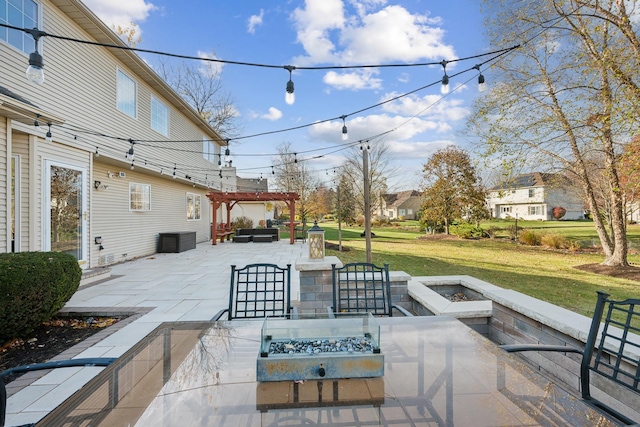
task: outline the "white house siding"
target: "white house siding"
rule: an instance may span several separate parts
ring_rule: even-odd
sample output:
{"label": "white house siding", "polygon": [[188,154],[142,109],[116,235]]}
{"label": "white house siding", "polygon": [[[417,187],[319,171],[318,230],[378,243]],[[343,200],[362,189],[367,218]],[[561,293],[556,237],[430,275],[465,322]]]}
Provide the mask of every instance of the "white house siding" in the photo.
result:
{"label": "white house siding", "polygon": [[[508,189],[497,191],[490,191],[488,198],[488,203],[494,218],[513,218],[517,217],[526,220],[553,220],[552,207],[561,206],[568,210],[563,219],[571,220],[574,219],[580,219],[584,217],[584,212],[582,202],[576,193],[557,188],[529,187],[514,189]],[[536,209],[540,213],[532,213],[532,209]],[[531,197],[529,190],[533,190]]]}
{"label": "white house siding", "polygon": [[25,251],[30,250],[29,241],[30,236],[29,217],[29,199],[30,195],[29,188],[29,177],[30,171],[29,158],[30,154],[29,149],[28,136],[20,133],[14,133],[12,136],[12,155],[19,155],[19,165],[20,175],[15,178],[19,180],[20,192],[19,202],[20,208],[20,212],[18,220],[16,224],[17,237],[21,240],[16,243],[16,250]]}
{"label": "white house siding", "polygon": [[[167,177],[155,176],[96,162],[94,166],[94,180],[98,180],[103,185],[108,187],[93,192],[93,217],[91,223],[91,235],[102,237],[104,249],[99,251],[99,246],[92,242],[91,247],[93,265],[103,265],[151,254],[157,251],[159,232],[196,231],[196,242],[208,241],[210,236],[210,206],[206,196],[207,190],[186,185]],[[151,190],[151,211],[129,211],[129,183],[148,184]],[[186,193],[199,194],[201,199],[201,220],[187,220]],[[119,177],[119,172],[124,172],[126,177]]]}
{"label": "white house siding", "polygon": [[258,202],[254,203],[248,202],[243,202],[235,205],[231,212],[231,217],[232,221],[239,217],[244,216],[249,218],[253,220],[254,228],[258,226],[261,220],[266,222],[267,217],[266,214],[266,209],[265,202]]}
{"label": "white house siding", "polygon": [[[7,176],[12,154],[21,155],[22,189],[21,250],[42,250],[43,162],[47,159],[62,160],[87,169],[87,203],[91,225],[98,225],[98,233],[110,240],[110,249],[120,257],[114,261],[121,261],[125,252],[128,258],[155,252],[155,241],[148,235],[153,228],[156,238],[158,232],[192,230],[197,232],[198,241],[208,240],[210,215],[208,199],[201,199],[202,217],[201,221],[186,221],[185,195],[188,190],[206,195],[206,190],[192,188],[184,174],[203,180],[206,172],[208,181],[215,189],[222,186],[218,177],[217,162],[211,163],[202,157],[202,138],[217,140],[218,136],[168,87],[156,79],[151,70],[131,53],[43,37],[39,42],[45,65],[45,83],[33,86],[23,75],[29,56],[0,41],[0,74],[3,78],[1,85],[25,98],[42,110],[63,119],[66,124],[52,127],[54,144],[44,143],[46,124],[41,122],[43,129],[38,131],[29,123],[11,122],[17,142],[11,149],[6,146],[6,119],[0,118],[0,189],[7,196]],[[103,42],[117,44],[117,37],[107,33],[94,15],[87,13],[83,5],[73,0],[41,1],[42,31],[85,40],[94,40],[93,33]],[[92,158],[97,146],[103,162],[109,162],[109,166],[102,165],[102,169],[122,170],[139,182],[152,184],[152,211],[149,216],[128,211],[128,186],[114,185],[120,199],[127,203],[104,206],[104,200],[116,196],[110,188],[109,196],[93,189],[94,180],[105,181],[92,170]],[[116,76],[119,68],[137,83],[137,114],[135,119],[119,111],[116,104]],[[152,95],[165,104],[169,111],[169,134],[167,138],[151,128],[150,107]],[[0,204],[0,251],[7,251],[8,200]],[[135,221],[146,218],[135,231],[145,237],[129,233],[108,237],[122,228],[113,228],[108,225],[126,219]],[[134,143],[135,171],[131,171],[124,155],[130,148],[129,140],[153,140],[154,143]],[[90,227],[91,232],[86,234],[88,253],[92,256],[100,255],[94,243],[94,230]],[[167,174],[173,173],[173,165],[177,165],[178,180],[160,179],[160,168]],[[97,132],[124,140],[92,135],[84,131]],[[100,210],[91,205],[92,198],[103,205]],[[163,208],[164,216],[156,217],[158,206]],[[90,261],[91,266],[98,264],[99,258]],[[29,134],[32,142],[27,144]]]}

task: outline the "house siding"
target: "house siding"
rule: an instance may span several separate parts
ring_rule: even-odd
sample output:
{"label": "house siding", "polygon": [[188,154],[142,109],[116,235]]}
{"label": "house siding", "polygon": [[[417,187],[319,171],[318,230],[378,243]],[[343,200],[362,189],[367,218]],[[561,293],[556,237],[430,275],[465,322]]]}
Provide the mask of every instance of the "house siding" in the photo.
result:
{"label": "house siding", "polygon": [[[91,223],[91,235],[102,237],[104,250],[100,250],[98,245],[91,242],[92,259],[98,259],[98,265],[109,264],[127,259],[153,254],[157,251],[159,232],[196,231],[196,242],[207,242],[210,237],[210,205],[206,196],[207,191],[173,182],[173,180],[129,170],[116,169],[111,165],[95,162],[94,167],[94,179],[109,187],[93,192],[93,208],[94,214]],[[148,184],[151,189],[151,211],[130,211],[129,206],[129,183]],[[201,220],[187,220],[186,196],[187,192],[201,195]],[[119,171],[125,172],[126,177],[119,177]],[[110,179],[109,171],[113,174]]]}
{"label": "house siding", "polygon": [[[110,263],[155,253],[158,233],[166,231],[196,231],[198,242],[209,240],[211,213],[204,185],[194,188],[185,174],[204,181],[204,174],[211,188],[222,188],[216,164],[205,160],[201,154],[203,137],[215,141],[221,139],[145,65],[132,54],[46,37],[40,39],[40,48],[45,64],[45,82],[41,85],[33,85],[23,76],[29,56],[0,41],[0,73],[3,77],[2,86],[27,99],[39,109],[64,120],[65,124],[52,126],[53,143],[45,143],[46,123],[40,123],[43,128],[38,132],[28,120],[24,123],[0,117],[0,190],[4,195],[0,201],[0,251],[10,251],[10,189],[8,183],[12,155],[19,155],[21,168],[21,195],[20,250],[43,250],[44,207],[47,194],[43,194],[46,160],[65,163],[84,169],[88,223],[84,239],[90,266],[105,265],[105,260],[111,259]],[[43,31],[84,40],[94,40],[108,32],[94,16],[88,15],[83,5],[75,0],[40,1]],[[117,70],[122,70],[136,82],[137,94],[136,119],[116,109]],[[152,185],[152,212],[129,211],[129,181]],[[153,96],[168,107],[169,119],[168,138],[151,129],[151,100]],[[186,221],[186,192],[201,194],[201,221]],[[129,139],[134,140],[135,161],[133,172],[124,156],[131,146]],[[126,172],[126,178],[114,180],[107,178],[107,170]],[[94,235],[105,238],[105,250],[100,251],[94,241]],[[93,184],[97,179],[110,187],[105,191],[96,191]],[[176,180],[170,178],[176,164],[179,172]],[[223,179],[225,186],[236,179]],[[93,164],[97,146],[100,155]],[[104,257],[108,249],[113,257]],[[136,142],[150,139],[153,143]]]}

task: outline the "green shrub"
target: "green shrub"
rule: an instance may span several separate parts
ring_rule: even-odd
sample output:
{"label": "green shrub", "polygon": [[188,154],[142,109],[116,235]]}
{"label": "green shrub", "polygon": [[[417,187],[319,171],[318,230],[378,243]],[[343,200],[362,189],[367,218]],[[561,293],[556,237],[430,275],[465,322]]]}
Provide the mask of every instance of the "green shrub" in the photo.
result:
{"label": "green shrub", "polygon": [[541,236],[534,231],[529,229],[525,229],[520,231],[518,235],[518,241],[523,244],[533,246],[539,246],[541,243]]}
{"label": "green shrub", "polygon": [[484,233],[483,229],[479,227],[475,227],[474,225],[470,224],[460,224],[450,227],[450,232],[460,238],[466,239],[477,238],[483,237]]}
{"label": "green shrub", "polygon": [[21,253],[0,253],[0,343],[27,334],[33,330],[43,322],[54,316],[75,293],[80,283],[82,273],[77,261],[71,254],[58,252],[25,252]]}
{"label": "green shrub", "polygon": [[234,229],[243,228],[253,228],[253,220],[245,216],[240,216],[242,217],[238,217],[233,220],[233,227]]}

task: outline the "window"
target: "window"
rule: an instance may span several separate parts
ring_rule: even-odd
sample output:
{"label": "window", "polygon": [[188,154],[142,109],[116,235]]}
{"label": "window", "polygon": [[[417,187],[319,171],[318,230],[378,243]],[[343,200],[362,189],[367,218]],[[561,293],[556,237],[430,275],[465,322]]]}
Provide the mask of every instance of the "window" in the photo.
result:
{"label": "window", "polygon": [[510,206],[502,206],[502,208],[501,208],[503,213],[511,213],[512,211],[512,207]]}
{"label": "window", "polygon": [[169,114],[167,106],[160,101],[154,96],[152,96],[151,105],[151,125],[152,129],[156,131],[165,136],[168,136],[169,130]]}
{"label": "window", "polygon": [[191,193],[187,193],[187,220],[201,220],[201,195]]}
{"label": "window", "polygon": [[205,137],[203,137],[203,158],[207,160],[212,163],[216,163],[217,162],[216,157],[216,145],[213,141],[209,140]]}
{"label": "window", "polygon": [[405,216],[405,209],[399,209],[398,211],[398,215],[401,216]]}
{"label": "window", "polygon": [[535,189],[529,189],[528,192],[528,197],[532,198],[533,197],[535,196]]}
{"label": "window", "polygon": [[395,217],[394,216],[394,214],[393,216],[394,212],[393,210],[389,210],[388,212],[388,216],[391,218]]}
{"label": "window", "polygon": [[[22,28],[40,28],[38,16],[38,4],[31,0],[0,0],[0,23],[6,24]],[[0,39],[14,47],[28,54],[34,51],[35,45],[34,40],[31,35],[18,30],[10,29],[4,27],[0,27]],[[42,51],[40,47],[39,51]]]}
{"label": "window", "polygon": [[528,207],[528,211],[529,215],[542,215],[542,206],[538,206],[530,206]]}
{"label": "window", "polygon": [[413,210],[411,209],[407,209],[407,215],[413,215]]}
{"label": "window", "polygon": [[150,185],[144,184],[130,183],[129,189],[130,193],[130,211],[151,211],[151,202]]}
{"label": "window", "polygon": [[133,118],[136,118],[136,82],[120,70],[117,70],[117,109]]}

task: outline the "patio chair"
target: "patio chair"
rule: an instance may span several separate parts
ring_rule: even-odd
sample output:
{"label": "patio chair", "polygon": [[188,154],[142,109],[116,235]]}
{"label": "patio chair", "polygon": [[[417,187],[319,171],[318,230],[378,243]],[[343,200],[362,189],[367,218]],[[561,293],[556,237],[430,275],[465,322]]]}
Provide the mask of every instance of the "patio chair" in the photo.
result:
{"label": "patio chair", "polygon": [[231,265],[231,274],[229,304],[228,308],[224,309],[217,313],[212,320],[220,320],[225,313],[227,313],[227,320],[240,319],[252,319],[270,317],[297,317],[297,309],[291,305],[290,296],[290,287],[291,265],[287,264],[285,269],[275,264],[261,263],[255,263],[238,269],[235,265]]}
{"label": "patio chair", "polygon": [[[640,399],[640,361],[638,357],[640,353],[640,329],[638,325],[640,321],[640,299],[628,299],[621,301],[608,300],[609,294],[602,292],[597,292],[598,298],[584,350],[572,347],[564,346],[529,344],[515,344],[499,346],[508,352],[537,351],[543,351],[581,354],[580,379],[582,398],[591,406],[603,411],[627,425],[639,425],[640,420],[634,421],[602,402],[593,397],[590,390],[590,373],[594,372],[599,376],[607,379],[636,395],[636,399]],[[598,335],[605,310],[606,313],[599,340]]]}
{"label": "patio chair", "polygon": [[94,366],[101,367],[107,366],[115,361],[117,358],[79,358],[77,359],[72,359],[56,361],[52,361],[28,365],[19,366],[0,372],[0,427],[4,427],[6,418],[6,410],[7,398],[6,387],[4,383],[4,377],[16,374],[21,374],[34,371],[68,367],[90,367]]}
{"label": "patio chair", "polygon": [[296,227],[294,230],[294,240],[296,241],[301,240],[304,244],[306,241],[306,234],[307,236],[306,224],[302,224],[304,225],[301,227]]}
{"label": "patio chair", "polygon": [[327,308],[330,317],[344,313],[369,313],[379,316],[393,316],[393,308],[405,316],[413,316],[410,312],[400,306],[391,304],[391,296],[388,264],[379,267],[371,263],[356,263],[347,264],[339,269],[332,263],[333,306]]}

